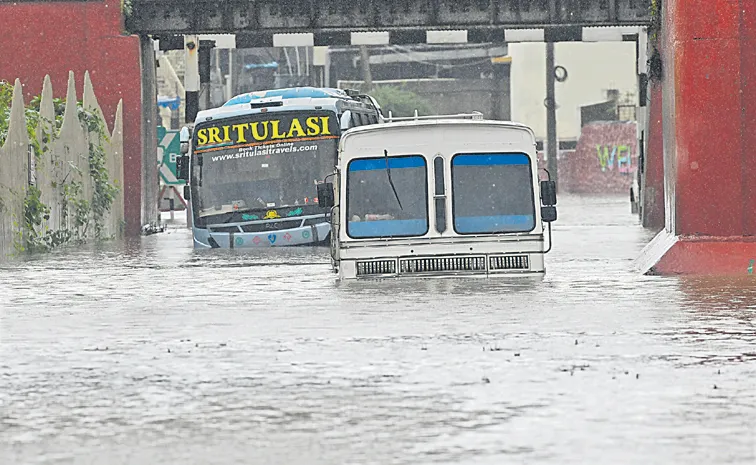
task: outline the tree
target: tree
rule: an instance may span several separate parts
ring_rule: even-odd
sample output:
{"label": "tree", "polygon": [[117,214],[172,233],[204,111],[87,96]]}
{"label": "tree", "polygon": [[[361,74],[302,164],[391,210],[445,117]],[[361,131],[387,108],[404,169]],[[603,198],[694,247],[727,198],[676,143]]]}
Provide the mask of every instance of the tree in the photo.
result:
{"label": "tree", "polygon": [[386,118],[391,110],[392,116],[401,117],[413,116],[416,109],[420,115],[427,115],[433,113],[433,109],[429,102],[412,91],[397,87],[391,86],[378,86],[369,94],[374,97],[380,105],[384,115]]}

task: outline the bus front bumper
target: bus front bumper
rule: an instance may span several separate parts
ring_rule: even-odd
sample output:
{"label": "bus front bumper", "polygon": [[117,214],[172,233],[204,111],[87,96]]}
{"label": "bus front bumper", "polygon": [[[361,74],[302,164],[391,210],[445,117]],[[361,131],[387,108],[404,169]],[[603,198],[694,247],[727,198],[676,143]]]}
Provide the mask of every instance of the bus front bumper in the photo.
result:
{"label": "bus front bumper", "polygon": [[206,229],[194,229],[194,247],[198,249],[222,248],[226,249],[245,248],[258,248],[312,245],[321,243],[327,238],[330,231],[330,226],[327,222],[290,229],[265,232],[250,233],[242,232],[234,233],[210,232]]}

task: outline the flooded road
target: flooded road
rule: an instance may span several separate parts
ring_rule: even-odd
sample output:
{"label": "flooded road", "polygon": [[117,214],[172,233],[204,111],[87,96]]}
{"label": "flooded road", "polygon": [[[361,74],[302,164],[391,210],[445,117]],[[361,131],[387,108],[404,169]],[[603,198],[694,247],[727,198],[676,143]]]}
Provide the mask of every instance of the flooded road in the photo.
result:
{"label": "flooded road", "polygon": [[756,279],[734,280],[644,277],[631,270],[632,262],[651,235],[640,228],[625,198],[571,198],[562,196],[545,278],[533,280],[427,280],[336,283],[325,249],[192,251],[189,231],[182,229],[97,249],[65,251],[19,263],[0,263],[0,464],[507,464],[756,464]]}

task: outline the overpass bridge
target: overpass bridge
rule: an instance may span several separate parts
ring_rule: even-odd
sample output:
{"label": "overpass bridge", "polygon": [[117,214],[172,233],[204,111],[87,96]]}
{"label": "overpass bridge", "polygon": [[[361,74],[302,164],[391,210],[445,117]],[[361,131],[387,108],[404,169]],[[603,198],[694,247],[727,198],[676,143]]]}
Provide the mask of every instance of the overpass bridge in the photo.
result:
{"label": "overpass bridge", "polygon": [[535,41],[544,42],[618,40],[633,40],[634,28],[623,32],[622,27],[635,27],[649,24],[651,0],[388,0],[381,1],[361,0],[212,0],[131,0],[132,9],[126,20],[126,27],[131,33],[155,35],[166,41],[177,35],[218,34],[235,34],[237,47],[369,45],[436,43],[479,43]]}

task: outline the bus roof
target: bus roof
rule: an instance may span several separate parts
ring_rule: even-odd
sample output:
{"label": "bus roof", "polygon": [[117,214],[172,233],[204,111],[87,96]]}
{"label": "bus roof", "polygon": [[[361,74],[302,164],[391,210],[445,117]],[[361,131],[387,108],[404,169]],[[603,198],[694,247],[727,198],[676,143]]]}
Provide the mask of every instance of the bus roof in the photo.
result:
{"label": "bus roof", "polygon": [[[295,110],[310,110],[317,106],[322,108],[335,109],[338,101],[351,102],[358,105],[365,105],[361,101],[351,97],[343,90],[330,88],[297,87],[253,92],[237,95],[220,107],[199,111],[195,120],[195,124],[213,119],[221,119],[265,112],[271,112]],[[255,108],[249,105],[254,102],[259,104],[259,108]],[[269,102],[271,106],[265,106]]]}
{"label": "bus roof", "polygon": [[256,100],[278,97],[284,100],[291,99],[314,98],[334,98],[352,100],[347,93],[340,89],[330,88],[300,87],[286,88],[251,92],[238,95],[226,102],[223,106],[231,106],[241,104],[249,103]]}
{"label": "bus roof", "polygon": [[[477,136],[465,143],[471,146],[501,140],[501,130],[517,132],[521,134],[515,142],[535,151],[535,136],[531,127],[516,122],[495,120],[462,118],[466,115],[440,115],[423,119],[412,119],[361,126],[350,129],[343,134],[340,143],[340,156],[340,160],[347,160],[360,155],[360,151],[371,151],[373,142],[386,145],[395,144],[401,145],[406,144],[415,146],[419,143],[425,143],[424,137],[437,138],[438,134],[429,128],[435,128],[442,131],[443,137],[450,137],[452,140],[471,136],[473,130]],[[346,147],[350,147],[346,154],[341,152]],[[356,148],[357,154],[351,151]]]}
{"label": "bus roof", "polygon": [[470,127],[481,126],[485,126],[514,129],[526,131],[535,139],[532,128],[519,122],[485,119],[472,119],[467,117],[471,115],[459,114],[461,115],[436,115],[428,117],[410,118],[402,118],[397,121],[386,120],[382,123],[377,125],[370,125],[362,126],[350,129],[349,132],[353,134],[372,132],[378,132],[397,128],[425,126],[452,125],[461,125]]}

